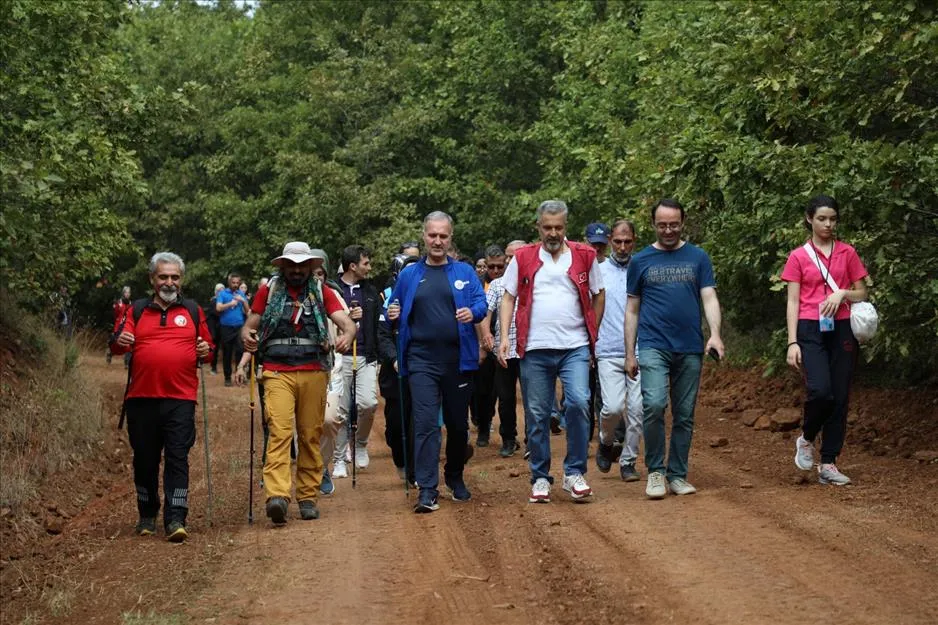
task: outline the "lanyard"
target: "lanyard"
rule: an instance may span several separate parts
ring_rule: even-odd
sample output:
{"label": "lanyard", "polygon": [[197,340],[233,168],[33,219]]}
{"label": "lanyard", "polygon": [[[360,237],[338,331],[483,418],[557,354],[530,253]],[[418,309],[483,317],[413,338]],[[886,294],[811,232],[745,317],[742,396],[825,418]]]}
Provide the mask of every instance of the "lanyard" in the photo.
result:
{"label": "lanyard", "polygon": [[[821,254],[812,241],[811,240],[811,245],[815,250],[814,259],[817,266],[822,277],[822,280],[824,284],[825,294],[829,288],[830,274],[830,266],[825,264],[820,261]],[[830,255],[828,259],[828,263],[832,263],[835,246],[835,242],[832,242],[832,245]],[[823,268],[827,269],[826,274]]]}

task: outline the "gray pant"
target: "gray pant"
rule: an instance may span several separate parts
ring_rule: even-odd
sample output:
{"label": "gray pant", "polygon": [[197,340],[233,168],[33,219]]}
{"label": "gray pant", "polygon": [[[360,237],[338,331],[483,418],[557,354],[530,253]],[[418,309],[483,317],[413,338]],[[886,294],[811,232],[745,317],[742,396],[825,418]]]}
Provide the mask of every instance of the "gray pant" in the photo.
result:
{"label": "gray pant", "polygon": [[639,446],[643,431],[643,411],[640,374],[633,380],[629,378],[625,370],[625,357],[620,358],[598,358],[597,363],[597,370],[599,378],[602,401],[600,416],[599,439],[601,444],[614,445],[616,440],[615,431],[621,421],[625,420],[626,434],[622,453],[619,459],[620,464],[634,464],[638,458]]}

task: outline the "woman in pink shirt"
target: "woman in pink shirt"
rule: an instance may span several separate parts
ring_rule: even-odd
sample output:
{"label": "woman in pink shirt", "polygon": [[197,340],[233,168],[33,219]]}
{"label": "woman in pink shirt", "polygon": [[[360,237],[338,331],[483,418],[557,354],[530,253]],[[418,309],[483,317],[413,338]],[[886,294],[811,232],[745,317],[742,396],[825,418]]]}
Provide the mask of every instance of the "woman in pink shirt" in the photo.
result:
{"label": "woman in pink shirt", "polygon": [[791,252],[780,277],[788,283],[787,312],[787,330],[788,334],[787,361],[790,366],[802,372],[806,388],[804,408],[803,432],[796,442],[795,464],[800,470],[811,470],[814,465],[814,440],[821,433],[821,461],[818,468],[820,484],[848,485],[851,480],[837,469],[836,460],[842,449],[845,437],[849,392],[859,348],[850,326],[850,303],[867,299],[865,279],[868,273],[853,247],[835,239],[835,230],[839,214],[838,202],[829,196],[819,195],[810,200],[805,213],[805,224],[812,234],[807,243]]}

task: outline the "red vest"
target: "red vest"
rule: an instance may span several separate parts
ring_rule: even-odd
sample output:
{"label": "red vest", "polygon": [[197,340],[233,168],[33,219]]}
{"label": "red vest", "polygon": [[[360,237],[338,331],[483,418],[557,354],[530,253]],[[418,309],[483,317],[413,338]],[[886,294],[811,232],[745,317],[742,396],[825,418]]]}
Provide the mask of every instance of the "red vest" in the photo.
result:
{"label": "red vest", "polygon": [[[517,306],[516,313],[517,351],[520,359],[524,357],[529,329],[533,295],[533,284],[536,272],[544,265],[539,256],[542,245],[538,243],[524,246],[516,250],[514,260],[518,267]],[[566,241],[572,255],[572,262],[568,275],[577,289],[583,317],[586,321],[591,353],[594,348],[597,335],[597,326],[589,286],[589,273],[596,256],[595,250],[589,246],[581,243]]]}

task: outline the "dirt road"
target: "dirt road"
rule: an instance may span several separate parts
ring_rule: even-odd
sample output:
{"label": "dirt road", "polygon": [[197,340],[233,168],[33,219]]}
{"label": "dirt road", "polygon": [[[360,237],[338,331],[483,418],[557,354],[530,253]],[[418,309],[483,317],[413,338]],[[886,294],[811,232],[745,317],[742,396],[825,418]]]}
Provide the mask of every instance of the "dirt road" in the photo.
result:
{"label": "dirt road", "polygon": [[[321,500],[321,520],[301,522],[293,506],[286,528],[272,529],[263,515],[261,490],[256,490],[255,526],[246,525],[248,429],[247,390],[223,388],[220,376],[208,379],[215,506],[215,527],[206,527],[201,437],[192,453],[192,540],[180,546],[131,534],[135,515],[130,474],[126,467],[109,488],[70,520],[48,557],[57,574],[39,600],[13,603],[16,622],[119,623],[257,623],[261,624],[472,623],[581,623],[846,624],[933,624],[938,622],[938,535],[935,515],[938,466],[847,451],[840,466],[857,484],[843,489],[800,482],[791,460],[793,443],[782,434],[754,431],[720,408],[726,398],[704,392],[698,414],[690,477],[700,493],[651,502],[644,498],[644,482],[625,484],[614,473],[588,475],[596,496],[587,504],[573,504],[556,484],[551,505],[526,504],[529,483],[524,460],[499,458],[497,433],[490,448],[480,449],[466,469],[473,502],[460,505],[445,498],[436,514],[415,515],[395,473],[379,426],[369,443],[373,466],[359,475],[358,489],[339,479],[335,496]],[[113,393],[123,382],[121,369],[91,362]],[[555,473],[565,450],[562,435],[552,438]],[[726,436],[729,445],[711,448],[708,440]]]}

